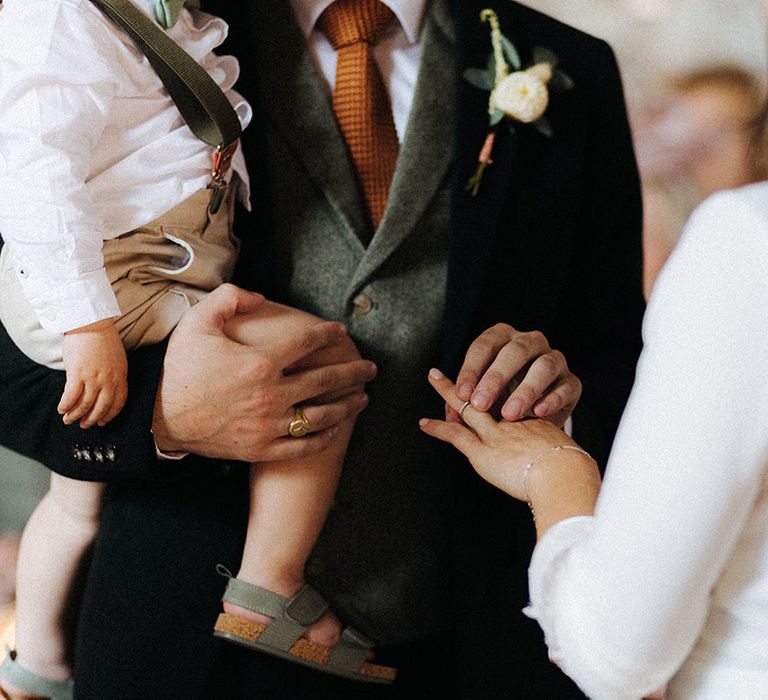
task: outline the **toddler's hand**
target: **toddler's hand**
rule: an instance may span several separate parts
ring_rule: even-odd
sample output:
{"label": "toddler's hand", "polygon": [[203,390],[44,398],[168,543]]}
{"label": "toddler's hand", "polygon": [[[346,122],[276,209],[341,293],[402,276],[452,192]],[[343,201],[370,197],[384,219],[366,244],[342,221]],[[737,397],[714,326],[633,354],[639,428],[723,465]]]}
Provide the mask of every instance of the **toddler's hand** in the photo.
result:
{"label": "toddler's hand", "polygon": [[105,425],[121,412],[127,398],[127,360],[123,344],[113,323],[109,318],[90,325],[67,332],[64,337],[63,356],[66,373],[66,385],[57,410],[62,415],[65,424],[70,425],[79,420],[81,428],[86,429],[95,424]]}

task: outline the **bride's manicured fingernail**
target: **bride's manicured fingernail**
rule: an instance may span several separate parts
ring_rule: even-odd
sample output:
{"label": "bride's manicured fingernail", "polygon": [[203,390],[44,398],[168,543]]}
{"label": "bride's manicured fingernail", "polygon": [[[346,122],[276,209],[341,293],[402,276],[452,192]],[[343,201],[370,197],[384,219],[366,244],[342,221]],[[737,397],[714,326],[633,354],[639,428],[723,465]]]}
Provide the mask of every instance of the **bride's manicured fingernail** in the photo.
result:
{"label": "bride's manicured fingernail", "polygon": [[433,379],[438,380],[443,378],[444,376],[441,371],[435,368],[432,368],[429,373],[429,376]]}

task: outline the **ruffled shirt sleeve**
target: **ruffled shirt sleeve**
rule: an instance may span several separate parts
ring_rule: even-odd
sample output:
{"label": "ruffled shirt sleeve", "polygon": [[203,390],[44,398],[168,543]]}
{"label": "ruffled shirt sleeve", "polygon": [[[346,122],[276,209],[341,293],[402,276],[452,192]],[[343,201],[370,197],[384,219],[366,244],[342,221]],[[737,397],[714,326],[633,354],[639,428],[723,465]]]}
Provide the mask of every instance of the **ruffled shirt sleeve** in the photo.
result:
{"label": "ruffled shirt sleeve", "polygon": [[94,147],[103,131],[115,91],[115,79],[109,67],[110,43],[103,40],[105,30],[89,16],[67,2],[28,1],[23,9],[23,22],[4,12],[5,30],[0,41],[0,115],[0,232],[9,248],[17,275],[44,329],[58,334],[120,313],[103,266],[101,225],[86,188]]}
{"label": "ruffled shirt sleeve", "polygon": [[746,524],[764,476],[768,443],[768,392],[768,332],[765,319],[768,306],[768,222],[738,191],[712,197],[692,218],[677,249],[659,278],[644,324],[645,347],[638,368],[637,379],[614,445],[595,516],[565,520],[550,529],[537,545],[529,572],[531,604],[526,612],[542,625],[553,660],[594,700],[625,700],[641,698],[669,680],[691,651],[707,617],[712,592]]}

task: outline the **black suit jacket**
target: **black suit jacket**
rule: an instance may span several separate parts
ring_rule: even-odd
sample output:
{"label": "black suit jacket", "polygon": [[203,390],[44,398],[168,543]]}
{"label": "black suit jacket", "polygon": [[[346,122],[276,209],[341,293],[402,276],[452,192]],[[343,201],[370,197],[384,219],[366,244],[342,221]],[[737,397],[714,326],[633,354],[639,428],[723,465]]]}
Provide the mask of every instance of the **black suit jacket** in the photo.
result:
{"label": "black suit jacket", "polygon": [[[455,187],[449,236],[449,273],[442,357],[435,360],[450,372],[457,371],[467,345],[480,331],[499,321],[544,332],[584,383],[584,395],[574,417],[577,439],[604,461],[632,381],[640,344],[640,321],[642,313],[639,187],[617,68],[608,45],[521,5],[506,2],[496,7],[503,29],[527,60],[536,45],[552,48],[576,87],[554,97],[548,113],[555,135],[548,139],[522,126],[514,139],[502,128],[479,194],[473,198],[464,189],[487,131],[487,95],[457,78],[460,103],[454,167]],[[137,350],[130,358],[130,400],[121,415],[104,428],[64,427],[55,410],[64,383],[63,374],[38,367],[19,353],[3,331],[0,340],[0,441],[73,478],[109,480],[113,483],[85,595],[77,644],[77,695],[81,698],[193,698],[206,684],[217,648],[210,635],[223,582],[212,572],[215,561],[238,559],[244,533],[247,493],[244,470],[191,456],[181,463],[157,462],[149,429],[154,396],[161,369],[164,345]],[[571,697],[575,692],[547,662],[538,628],[519,613],[527,598],[526,569],[534,538],[527,509],[482,483],[454,454],[460,487],[455,532],[457,563],[455,573],[458,667],[462,685],[455,685],[456,697],[484,699],[499,697],[542,698]],[[270,289],[268,270],[256,270],[269,248],[269,208],[263,207],[237,223],[244,243],[237,280],[245,286]],[[455,0],[458,66],[484,66],[490,50],[487,26],[478,20],[485,1]],[[243,17],[248,3],[222,3],[220,12],[232,25],[228,49],[243,56],[244,74],[238,89],[248,97],[255,88],[247,71],[248,45],[258,40]],[[244,140],[251,164],[263,164],[258,113]],[[252,167],[256,201],[267,196],[268,168]],[[96,463],[87,456],[111,445],[115,462]]]}

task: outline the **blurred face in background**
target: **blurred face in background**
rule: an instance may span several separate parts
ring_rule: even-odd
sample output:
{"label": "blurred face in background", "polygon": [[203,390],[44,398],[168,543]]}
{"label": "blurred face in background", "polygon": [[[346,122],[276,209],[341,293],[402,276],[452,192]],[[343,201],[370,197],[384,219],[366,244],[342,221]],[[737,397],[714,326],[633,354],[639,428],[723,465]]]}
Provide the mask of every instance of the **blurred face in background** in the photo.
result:
{"label": "blurred face in background", "polygon": [[705,197],[719,190],[736,187],[749,183],[753,178],[750,145],[751,135],[750,124],[755,115],[757,106],[754,97],[739,86],[718,80],[691,85],[681,92],[674,109],[679,119],[686,124],[687,140],[687,170],[701,198]]}

